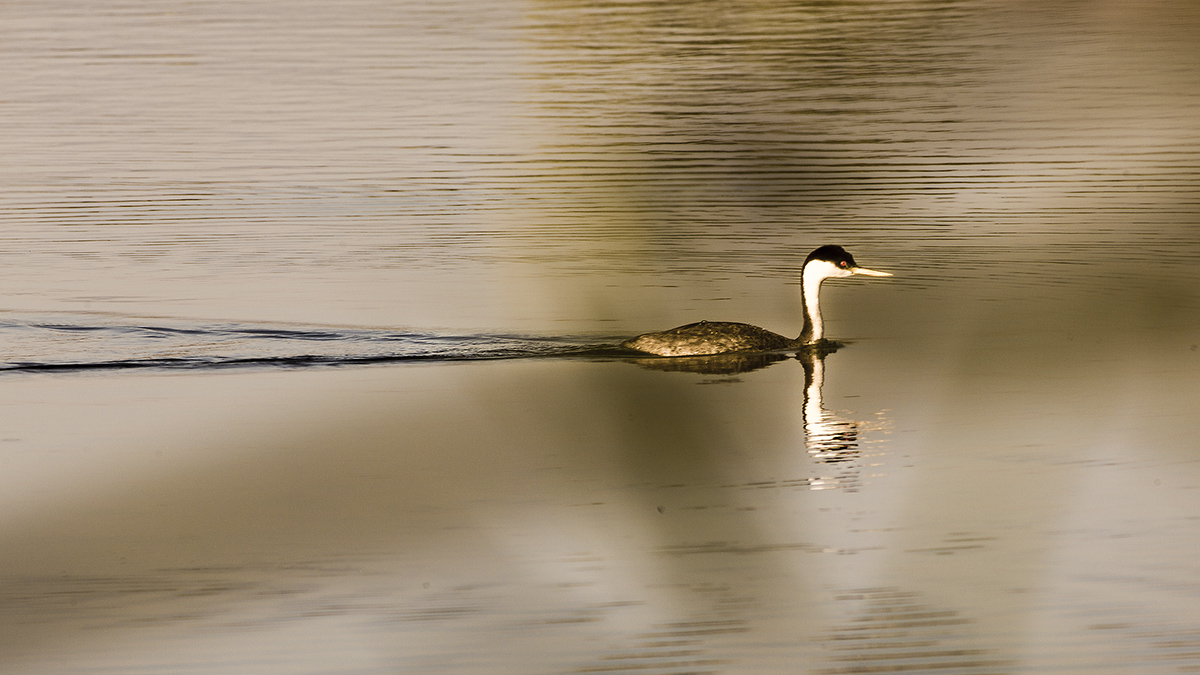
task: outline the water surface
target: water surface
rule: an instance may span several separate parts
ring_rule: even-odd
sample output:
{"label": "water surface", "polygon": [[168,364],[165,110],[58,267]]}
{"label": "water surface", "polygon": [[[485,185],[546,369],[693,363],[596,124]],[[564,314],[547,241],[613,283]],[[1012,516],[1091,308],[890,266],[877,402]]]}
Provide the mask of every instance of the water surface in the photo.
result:
{"label": "water surface", "polygon": [[[0,289],[0,664],[13,672],[843,673],[1191,672],[1200,668],[1197,423],[1200,346],[1200,13],[1188,2],[1018,4],[977,2],[802,3],[560,2],[16,3],[0,9]],[[846,345],[824,358],[666,362],[593,349],[629,335],[703,319],[747,321],[787,335],[801,330],[796,265],[822,243],[844,244],[862,264],[897,276],[825,284],[826,331]]]}

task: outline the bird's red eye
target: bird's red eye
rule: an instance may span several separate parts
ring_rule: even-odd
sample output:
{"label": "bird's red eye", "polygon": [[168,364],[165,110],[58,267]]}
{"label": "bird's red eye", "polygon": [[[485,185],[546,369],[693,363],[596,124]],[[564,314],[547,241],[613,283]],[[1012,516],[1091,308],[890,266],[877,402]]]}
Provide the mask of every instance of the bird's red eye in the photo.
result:
{"label": "bird's red eye", "polygon": [[844,268],[847,266],[847,262],[845,261],[840,261],[839,264],[839,266]]}

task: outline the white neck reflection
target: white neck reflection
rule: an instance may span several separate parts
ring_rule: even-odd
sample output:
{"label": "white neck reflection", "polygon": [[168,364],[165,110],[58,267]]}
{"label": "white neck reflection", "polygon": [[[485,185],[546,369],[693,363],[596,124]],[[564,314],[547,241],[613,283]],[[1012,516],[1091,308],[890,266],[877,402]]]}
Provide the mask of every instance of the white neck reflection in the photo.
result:
{"label": "white neck reflection", "polygon": [[858,422],[843,418],[825,409],[822,396],[822,389],[824,382],[824,354],[797,355],[805,367],[806,381],[803,412],[806,445],[809,455],[819,463],[841,467],[837,475],[812,479],[811,489],[852,488],[858,484],[858,468],[855,461],[860,455]]}

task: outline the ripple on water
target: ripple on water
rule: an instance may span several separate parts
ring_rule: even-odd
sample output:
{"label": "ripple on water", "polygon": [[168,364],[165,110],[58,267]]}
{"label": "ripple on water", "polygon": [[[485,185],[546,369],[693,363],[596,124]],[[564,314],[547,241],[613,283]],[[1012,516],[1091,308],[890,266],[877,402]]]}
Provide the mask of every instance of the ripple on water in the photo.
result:
{"label": "ripple on water", "polygon": [[60,372],[146,368],[151,369],[202,369],[241,367],[300,367],[362,365],[426,361],[455,361],[546,356],[604,356],[622,353],[613,347],[616,339],[597,336],[544,337],[490,334],[462,335],[339,327],[290,327],[174,322],[130,323],[89,316],[62,316],[50,318],[9,317],[0,322],[0,335],[7,351],[0,372]]}

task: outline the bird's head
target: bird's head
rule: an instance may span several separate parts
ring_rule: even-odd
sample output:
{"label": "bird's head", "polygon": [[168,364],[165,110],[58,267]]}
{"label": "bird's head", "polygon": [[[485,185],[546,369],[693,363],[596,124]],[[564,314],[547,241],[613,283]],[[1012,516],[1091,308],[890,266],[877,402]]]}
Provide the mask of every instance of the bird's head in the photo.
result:
{"label": "bird's head", "polygon": [[850,253],[840,246],[836,245],[825,245],[818,248],[808,255],[803,266],[803,274],[806,279],[815,277],[820,279],[846,277],[857,275],[881,277],[894,276],[890,273],[874,270],[858,266]]}

